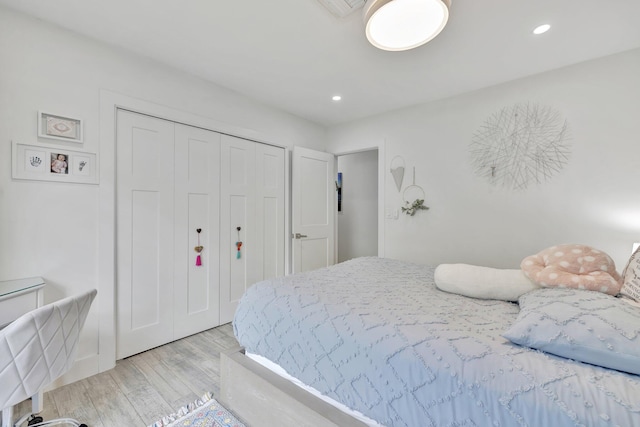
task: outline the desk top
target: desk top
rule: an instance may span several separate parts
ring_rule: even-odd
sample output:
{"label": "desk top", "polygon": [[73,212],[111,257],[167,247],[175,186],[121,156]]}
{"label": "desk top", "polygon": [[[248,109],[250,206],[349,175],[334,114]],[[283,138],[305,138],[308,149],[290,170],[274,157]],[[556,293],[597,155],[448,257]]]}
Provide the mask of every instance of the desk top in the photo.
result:
{"label": "desk top", "polygon": [[16,279],[14,280],[0,281],[0,301],[7,299],[29,292],[34,292],[45,286],[44,280],[40,277],[31,277],[33,278]]}

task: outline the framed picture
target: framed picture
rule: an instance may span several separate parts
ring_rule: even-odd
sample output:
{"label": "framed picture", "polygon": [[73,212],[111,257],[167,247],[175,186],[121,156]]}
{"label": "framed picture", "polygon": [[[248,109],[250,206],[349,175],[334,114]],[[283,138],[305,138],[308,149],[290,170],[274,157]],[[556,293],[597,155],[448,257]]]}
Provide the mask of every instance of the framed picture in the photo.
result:
{"label": "framed picture", "polygon": [[38,137],[81,143],[83,142],[83,124],[81,119],[74,118],[47,113],[48,112],[38,111]]}
{"label": "framed picture", "polygon": [[16,179],[91,184],[98,184],[98,171],[97,154],[88,152],[68,149],[67,147],[61,147],[18,143],[14,141],[12,145],[12,178]]}

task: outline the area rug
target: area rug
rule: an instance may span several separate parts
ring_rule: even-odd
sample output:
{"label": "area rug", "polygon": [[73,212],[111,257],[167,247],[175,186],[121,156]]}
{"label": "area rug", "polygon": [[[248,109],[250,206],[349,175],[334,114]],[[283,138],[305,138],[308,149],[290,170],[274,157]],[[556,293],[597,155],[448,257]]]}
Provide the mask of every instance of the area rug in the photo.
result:
{"label": "area rug", "polygon": [[247,427],[239,421],[226,409],[218,402],[213,397],[212,393],[207,393],[199,399],[181,408],[175,413],[166,416],[149,426],[150,427]]}

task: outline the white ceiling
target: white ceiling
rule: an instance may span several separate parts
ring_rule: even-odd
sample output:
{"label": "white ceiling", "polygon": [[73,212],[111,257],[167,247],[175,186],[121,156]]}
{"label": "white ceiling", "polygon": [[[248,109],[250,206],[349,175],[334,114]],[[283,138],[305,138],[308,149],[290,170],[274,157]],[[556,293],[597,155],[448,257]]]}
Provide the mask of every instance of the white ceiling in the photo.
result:
{"label": "white ceiling", "polygon": [[[173,66],[309,120],[329,126],[407,106],[443,98],[605,55],[640,47],[640,0],[452,0],[449,24],[435,40],[412,51],[387,53],[370,46],[366,40],[360,10],[340,20],[315,0],[0,0],[0,4]],[[533,36],[530,31],[540,23],[550,23],[553,29],[541,36]],[[331,100],[333,94],[343,95],[339,104]]]}

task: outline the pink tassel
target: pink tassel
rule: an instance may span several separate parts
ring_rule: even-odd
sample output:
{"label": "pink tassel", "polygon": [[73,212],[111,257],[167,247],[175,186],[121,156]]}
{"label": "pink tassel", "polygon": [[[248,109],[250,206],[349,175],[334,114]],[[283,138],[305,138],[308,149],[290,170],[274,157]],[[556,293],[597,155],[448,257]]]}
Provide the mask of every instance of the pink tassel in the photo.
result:
{"label": "pink tassel", "polygon": [[196,260],[196,266],[200,266],[202,265],[201,258],[201,257],[198,253]]}

